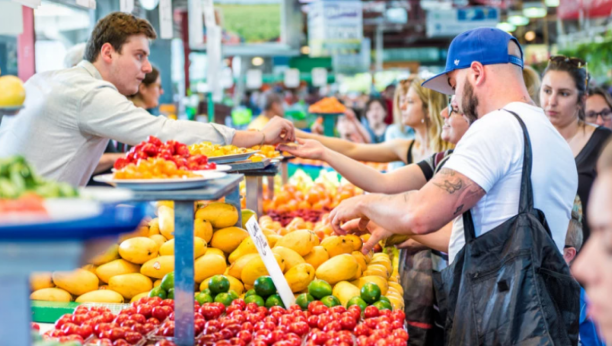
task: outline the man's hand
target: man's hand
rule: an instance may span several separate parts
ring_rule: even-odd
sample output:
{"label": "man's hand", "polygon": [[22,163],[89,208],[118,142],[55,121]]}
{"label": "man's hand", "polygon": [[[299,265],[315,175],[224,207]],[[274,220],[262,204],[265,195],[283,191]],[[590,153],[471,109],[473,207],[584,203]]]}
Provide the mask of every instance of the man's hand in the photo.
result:
{"label": "man's hand", "polygon": [[279,145],[278,150],[281,151],[285,151],[297,157],[310,159],[317,160],[321,159],[326,148],[319,142],[315,140],[304,140],[298,138],[297,141],[300,145],[296,146],[283,144]]}
{"label": "man's hand", "polygon": [[262,132],[264,135],[264,140],[265,144],[269,144],[274,145],[279,143],[290,142],[295,142],[295,130],[293,124],[288,120],[276,116],[270,120],[262,130]]}
{"label": "man's hand", "polygon": [[369,233],[370,237],[367,242],[364,243],[362,249],[362,253],[367,254],[371,250],[383,239],[390,237],[393,233],[381,227],[373,222],[363,218],[361,219],[355,219],[343,224],[342,229],[347,232],[356,234],[360,235],[362,234]]}

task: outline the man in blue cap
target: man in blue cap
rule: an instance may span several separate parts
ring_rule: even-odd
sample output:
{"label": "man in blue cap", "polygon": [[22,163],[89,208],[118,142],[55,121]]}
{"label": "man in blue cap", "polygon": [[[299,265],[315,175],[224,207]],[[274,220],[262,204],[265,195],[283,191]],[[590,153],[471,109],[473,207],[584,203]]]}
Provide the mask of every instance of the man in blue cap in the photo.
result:
{"label": "man in blue cap", "polygon": [[[449,247],[449,264],[460,258],[459,265],[476,263],[463,249],[467,241],[462,214],[471,215],[469,246],[484,234],[494,231],[486,240],[495,239],[500,242],[499,247],[490,249],[491,265],[508,249],[502,242],[523,231],[515,231],[513,222],[518,216],[521,187],[528,183],[522,177],[525,148],[530,148],[532,166],[530,175],[533,194],[533,206],[542,211],[549,226],[552,239],[546,235],[543,244],[531,244],[529,248],[545,249],[546,258],[535,265],[554,263],[564,280],[570,275],[562,257],[566,234],[578,182],[577,172],[572,152],[568,144],[547,119],[542,109],[535,106],[528,93],[522,76],[523,60],[522,50],[516,38],[500,30],[492,28],[480,28],[462,33],[453,40],[450,46],[445,71],[424,82],[424,86],[449,95],[456,94],[460,111],[471,119],[473,123],[443,168],[420,190],[398,195],[369,194],[343,201],[329,216],[336,233],[342,234],[350,230],[342,228],[344,222],[360,218],[359,229],[370,231],[371,237],[364,247],[364,252],[369,251],[377,242],[394,234],[410,235],[435,233],[449,222],[454,221]],[[493,297],[497,292],[484,290],[470,292],[475,295],[491,293],[491,297],[483,296],[481,300],[494,302],[492,306],[484,304],[487,315],[478,314],[478,307],[466,307],[466,311],[474,311],[475,317],[461,321],[469,330],[455,331],[449,338],[457,344],[521,344],[521,341],[533,342],[546,333],[552,335],[553,343],[569,338],[561,329],[548,331],[540,322],[532,319],[496,320],[496,314],[504,315],[520,299],[508,296],[501,310]],[[514,277],[509,281],[500,279],[497,288],[501,294],[513,293],[519,279]],[[547,323],[559,324],[561,317],[557,318],[547,315],[551,310],[540,313],[548,318]],[[499,263],[498,271],[489,269],[490,275],[503,273],[502,268],[512,261]],[[523,122],[531,142],[526,141],[522,126]],[[527,311],[533,307],[523,305],[515,310]],[[463,279],[463,273],[458,270],[455,280]],[[572,342],[575,335],[572,328],[568,333]],[[536,238],[545,233],[540,225]],[[551,298],[547,298],[540,306],[547,305]],[[533,293],[532,300],[543,299]],[[501,228],[509,231],[500,236]],[[573,286],[568,292],[576,293]]]}

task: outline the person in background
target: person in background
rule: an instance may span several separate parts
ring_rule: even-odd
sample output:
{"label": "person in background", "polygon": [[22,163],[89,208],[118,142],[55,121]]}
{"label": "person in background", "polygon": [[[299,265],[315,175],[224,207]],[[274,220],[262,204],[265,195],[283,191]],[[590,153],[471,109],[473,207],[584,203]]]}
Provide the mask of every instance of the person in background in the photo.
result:
{"label": "person in background", "polygon": [[386,103],[383,98],[370,98],[366,104],[365,111],[364,124],[363,124],[369,135],[370,139],[370,143],[377,144],[385,142],[385,133],[387,126],[385,122],[388,113]]}
{"label": "person in background", "polygon": [[158,107],[160,98],[164,93],[161,80],[160,72],[157,68],[153,66],[152,71],[146,74],[142,82],[139,86],[138,93],[129,97],[130,101],[132,101],[136,107],[142,108],[148,110],[150,110]]}
{"label": "person in background", "polygon": [[601,87],[597,87],[589,90],[588,97],[586,101],[586,105],[585,120],[590,123],[605,127],[612,130],[612,97],[608,91]]}
{"label": "person in background", "polygon": [[597,325],[599,335],[607,342],[612,342],[612,284],[612,235],[612,186],[612,170],[608,169],[600,172],[594,183],[589,203],[590,207],[588,211],[591,231],[591,236],[586,242],[572,266],[572,274],[584,287],[589,305],[587,313]]}
{"label": "person in background", "polygon": [[71,68],[76,66],[83,60],[84,52],[85,54],[86,43],[79,43],[70,48],[66,53],[64,60],[64,68]]}
{"label": "person in background", "polygon": [[523,70],[523,78],[527,87],[527,91],[536,105],[540,105],[539,95],[541,84],[541,79],[539,74],[536,70],[529,66],[525,66]]}
{"label": "person in background", "polygon": [[[403,124],[402,117],[402,113],[399,106],[404,103],[406,95],[410,86],[411,82],[414,78],[410,78],[408,79],[400,80],[397,87],[395,89],[392,106],[394,122],[392,125],[388,126],[385,135],[385,140],[390,141],[396,139],[414,139],[415,134],[413,129]],[[389,163],[389,170],[395,170],[405,165],[402,161],[396,161]]]}
{"label": "person in background", "polygon": [[389,125],[393,124],[395,119],[395,114],[394,101],[397,87],[394,83],[388,85],[381,94],[383,99],[385,102],[386,107],[388,111],[387,117],[385,119],[385,124]]}
{"label": "person in background", "polygon": [[263,111],[260,115],[249,124],[248,129],[251,130],[261,130],[272,118],[276,116],[280,117],[284,117],[283,99],[281,95],[275,92],[269,91],[265,96]]}
{"label": "person in background", "polygon": [[612,139],[611,137],[604,145],[599,158],[597,162],[597,170],[598,174],[608,169],[612,168]]}
{"label": "person in background", "polygon": [[590,232],[588,225],[588,216],[589,196],[593,182],[597,175],[595,168],[599,154],[604,143],[612,133],[608,128],[592,125],[586,122],[585,109],[585,104],[587,97],[587,88],[589,78],[585,62],[579,59],[562,56],[555,56],[550,58],[549,63],[544,72],[540,94],[541,105],[553,125],[569,145],[574,156],[579,178],[578,193],[583,204],[584,215],[583,222],[584,239],[588,239]]}

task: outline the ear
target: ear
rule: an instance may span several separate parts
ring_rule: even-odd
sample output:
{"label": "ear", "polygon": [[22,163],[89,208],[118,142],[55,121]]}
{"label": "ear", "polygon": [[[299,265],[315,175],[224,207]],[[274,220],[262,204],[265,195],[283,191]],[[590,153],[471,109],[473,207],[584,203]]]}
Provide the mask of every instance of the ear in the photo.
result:
{"label": "ear", "polygon": [[564,259],[568,265],[575,259],[576,255],[576,249],[573,247],[568,247],[570,248],[565,248],[563,251],[563,255]]}
{"label": "ear", "polygon": [[485,80],[485,66],[483,65],[479,62],[476,61],[471,63],[470,69],[470,73],[474,86],[479,86],[483,84]]}
{"label": "ear", "polygon": [[113,59],[113,54],[115,51],[111,44],[109,43],[105,43],[101,48],[99,58],[106,63],[111,63]]}

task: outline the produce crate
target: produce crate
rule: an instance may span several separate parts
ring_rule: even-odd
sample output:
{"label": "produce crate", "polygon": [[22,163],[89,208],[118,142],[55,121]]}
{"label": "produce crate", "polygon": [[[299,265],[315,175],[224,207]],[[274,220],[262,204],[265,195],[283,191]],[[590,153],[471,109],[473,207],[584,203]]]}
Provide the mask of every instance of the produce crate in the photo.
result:
{"label": "produce crate", "polygon": [[89,307],[97,306],[101,307],[105,307],[111,310],[112,313],[116,314],[126,307],[130,306],[130,304],[93,303],[91,303],[60,302],[37,301],[31,301],[32,321],[38,323],[53,323],[58,319],[65,314],[72,314],[78,305],[83,305]]}

